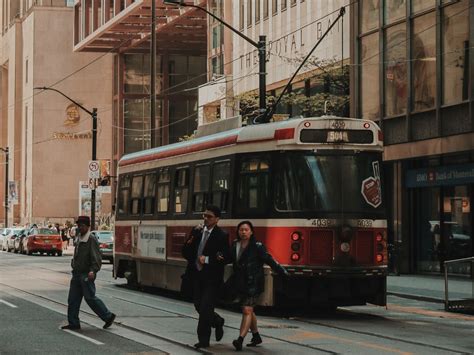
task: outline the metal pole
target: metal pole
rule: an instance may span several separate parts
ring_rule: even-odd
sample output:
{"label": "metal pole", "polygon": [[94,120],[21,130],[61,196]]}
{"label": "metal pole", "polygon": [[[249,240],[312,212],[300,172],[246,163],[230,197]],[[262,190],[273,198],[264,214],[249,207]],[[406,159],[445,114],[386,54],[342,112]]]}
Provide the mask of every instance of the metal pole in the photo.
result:
{"label": "metal pole", "polygon": [[258,48],[259,60],[259,117],[266,112],[266,36],[262,35],[263,36],[259,36]]}
{"label": "metal pole", "polygon": [[9,210],[8,203],[8,188],[9,168],[9,149],[7,146],[5,149],[1,149],[4,151],[5,155],[5,194],[4,198],[5,210],[5,220],[4,227],[7,228],[8,226],[8,208]]}
{"label": "metal pole", "polygon": [[[92,121],[93,125],[92,130],[92,160],[95,161],[97,157],[97,108],[93,108],[92,111]],[[91,189],[91,230],[95,230],[95,219],[96,197],[96,191],[95,180]]]}
{"label": "metal pole", "polygon": [[152,12],[151,34],[150,61],[151,64],[150,69],[150,127],[150,148],[154,148],[156,144],[155,139],[155,130],[156,126],[155,122],[156,116],[156,90],[155,86],[156,74],[156,0],[152,0],[151,10]]}

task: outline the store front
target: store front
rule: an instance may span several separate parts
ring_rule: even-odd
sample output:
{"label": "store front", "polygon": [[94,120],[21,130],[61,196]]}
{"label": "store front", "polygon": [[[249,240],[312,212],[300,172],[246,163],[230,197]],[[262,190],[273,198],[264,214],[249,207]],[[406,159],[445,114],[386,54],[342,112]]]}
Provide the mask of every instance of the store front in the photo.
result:
{"label": "store front", "polygon": [[[405,183],[411,199],[410,208],[410,216],[412,236],[411,241],[414,271],[420,273],[437,273],[444,272],[443,261],[469,257],[474,255],[473,230],[473,216],[471,204],[474,192],[474,163],[470,162],[465,164],[432,166],[424,168],[406,170]],[[474,272],[471,268],[469,263],[450,265],[448,271],[455,274],[470,275]]]}

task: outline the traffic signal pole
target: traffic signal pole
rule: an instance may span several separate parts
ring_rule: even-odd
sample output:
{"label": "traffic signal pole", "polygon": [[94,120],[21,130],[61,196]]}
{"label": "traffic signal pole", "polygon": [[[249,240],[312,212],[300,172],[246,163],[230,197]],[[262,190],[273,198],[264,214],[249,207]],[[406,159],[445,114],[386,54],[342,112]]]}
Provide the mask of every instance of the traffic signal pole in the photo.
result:
{"label": "traffic signal pole", "polygon": [[4,227],[7,228],[8,226],[8,211],[9,207],[8,198],[8,192],[9,165],[9,148],[7,147],[5,148],[0,148],[1,151],[5,153],[5,187],[4,185],[5,193],[4,200],[5,214],[5,218]]}
{"label": "traffic signal pole", "polygon": [[[65,94],[58,90],[53,88],[45,87],[35,87],[34,89],[38,90],[42,90],[46,91],[47,90],[54,91],[58,93],[64,97],[90,115],[92,119],[92,160],[95,161],[97,157],[97,108],[93,108],[92,111],[89,110]],[[91,230],[95,229],[95,224],[96,190],[95,181],[93,187],[92,185],[91,192],[91,217],[90,215],[91,223]]]}

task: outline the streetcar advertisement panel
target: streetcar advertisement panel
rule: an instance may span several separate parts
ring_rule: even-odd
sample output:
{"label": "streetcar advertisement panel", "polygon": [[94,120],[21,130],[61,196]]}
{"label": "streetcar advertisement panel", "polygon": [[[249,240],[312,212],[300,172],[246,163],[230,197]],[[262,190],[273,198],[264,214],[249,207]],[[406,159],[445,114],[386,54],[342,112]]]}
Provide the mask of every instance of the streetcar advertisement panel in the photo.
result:
{"label": "streetcar advertisement panel", "polygon": [[166,260],[166,226],[150,225],[143,225],[138,227],[138,253],[141,257],[145,257],[160,260]]}

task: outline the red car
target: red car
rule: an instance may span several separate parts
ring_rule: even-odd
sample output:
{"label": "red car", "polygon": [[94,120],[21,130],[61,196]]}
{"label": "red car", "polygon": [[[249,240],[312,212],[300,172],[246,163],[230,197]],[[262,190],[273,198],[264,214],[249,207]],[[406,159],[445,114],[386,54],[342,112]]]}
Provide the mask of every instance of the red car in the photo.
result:
{"label": "red car", "polygon": [[35,252],[38,252],[42,254],[45,253],[49,255],[55,255],[62,256],[62,239],[60,235],[55,231],[47,228],[32,228],[24,239],[23,244],[23,250],[26,254],[30,255]]}

